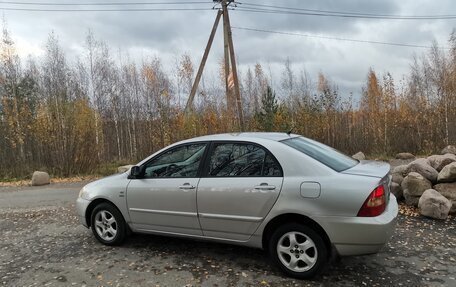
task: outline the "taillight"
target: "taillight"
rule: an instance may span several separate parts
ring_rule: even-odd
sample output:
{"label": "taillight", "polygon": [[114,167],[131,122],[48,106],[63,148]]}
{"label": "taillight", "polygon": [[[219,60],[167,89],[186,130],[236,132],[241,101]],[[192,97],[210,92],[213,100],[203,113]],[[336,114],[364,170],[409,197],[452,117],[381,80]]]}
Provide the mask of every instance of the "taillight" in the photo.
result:
{"label": "taillight", "polygon": [[385,192],[384,187],[385,186],[381,185],[374,189],[368,197],[359,211],[357,216],[360,217],[374,217],[379,215],[383,213],[386,207],[386,196]]}

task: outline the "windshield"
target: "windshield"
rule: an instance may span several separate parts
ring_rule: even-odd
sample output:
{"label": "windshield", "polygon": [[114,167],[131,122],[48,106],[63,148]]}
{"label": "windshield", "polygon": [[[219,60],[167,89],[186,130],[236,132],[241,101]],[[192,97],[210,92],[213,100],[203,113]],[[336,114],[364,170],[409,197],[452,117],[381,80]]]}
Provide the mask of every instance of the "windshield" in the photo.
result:
{"label": "windshield", "polygon": [[333,169],[339,172],[343,171],[352,167],[356,165],[358,161],[340,152],[335,149],[315,141],[301,137],[297,137],[281,141],[281,142],[311,157]]}

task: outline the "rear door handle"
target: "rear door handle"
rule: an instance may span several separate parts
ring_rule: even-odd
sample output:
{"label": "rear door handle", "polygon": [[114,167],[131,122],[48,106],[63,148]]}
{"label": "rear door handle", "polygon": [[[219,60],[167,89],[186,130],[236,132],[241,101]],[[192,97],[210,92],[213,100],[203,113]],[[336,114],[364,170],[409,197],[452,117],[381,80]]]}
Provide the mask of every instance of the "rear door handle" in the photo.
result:
{"label": "rear door handle", "polygon": [[179,186],[179,189],[184,190],[191,190],[195,189],[195,186],[191,185],[187,183],[188,184],[185,184],[181,186]]}
{"label": "rear door handle", "polygon": [[257,190],[275,190],[276,188],[276,187],[272,185],[262,184],[258,186],[253,187]]}

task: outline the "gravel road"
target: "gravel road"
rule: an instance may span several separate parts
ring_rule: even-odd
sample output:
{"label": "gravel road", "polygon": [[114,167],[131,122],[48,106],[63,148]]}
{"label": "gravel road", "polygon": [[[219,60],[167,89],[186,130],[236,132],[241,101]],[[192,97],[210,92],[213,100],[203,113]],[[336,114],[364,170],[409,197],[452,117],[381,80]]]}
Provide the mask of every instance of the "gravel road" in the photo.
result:
{"label": "gravel road", "polygon": [[79,224],[75,213],[74,202],[83,183],[55,184],[45,187],[0,188],[0,285],[9,286],[456,286],[456,218],[451,218],[446,221],[435,221],[403,213],[399,217],[397,229],[389,244],[379,254],[347,258],[329,264],[323,275],[312,281],[299,281],[285,277],[270,266],[264,253],[259,250],[221,244],[146,235],[134,235],[121,247],[110,248],[97,243],[90,231]]}

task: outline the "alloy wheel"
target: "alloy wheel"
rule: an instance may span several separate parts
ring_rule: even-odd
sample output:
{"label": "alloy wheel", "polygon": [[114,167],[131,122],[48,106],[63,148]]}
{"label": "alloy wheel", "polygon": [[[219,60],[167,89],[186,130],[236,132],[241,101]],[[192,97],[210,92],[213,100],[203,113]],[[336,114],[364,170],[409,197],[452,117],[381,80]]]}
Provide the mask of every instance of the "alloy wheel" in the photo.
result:
{"label": "alloy wheel", "polygon": [[95,228],[97,233],[102,239],[106,241],[110,241],[114,239],[116,237],[118,229],[118,225],[115,218],[109,211],[105,210],[101,210],[96,213],[95,218]]}
{"label": "alloy wheel", "polygon": [[277,254],[280,261],[285,267],[294,272],[305,272],[311,269],[317,262],[318,254],[316,245],[312,239],[308,236],[300,232],[292,231],[286,233],[278,240],[277,245]]}

